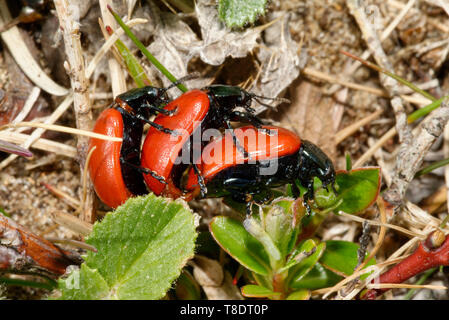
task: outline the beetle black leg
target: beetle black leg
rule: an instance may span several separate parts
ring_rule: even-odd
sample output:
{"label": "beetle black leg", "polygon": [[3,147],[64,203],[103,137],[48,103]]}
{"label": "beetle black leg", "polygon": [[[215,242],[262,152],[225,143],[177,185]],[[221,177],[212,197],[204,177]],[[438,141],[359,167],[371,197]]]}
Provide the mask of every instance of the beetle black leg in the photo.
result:
{"label": "beetle black leg", "polygon": [[300,197],[300,190],[295,181],[292,181],[291,184],[291,186],[293,197],[297,198]]}
{"label": "beetle black leg", "polygon": [[228,118],[224,120],[225,126],[225,128],[230,130],[233,140],[234,144],[238,150],[239,151],[242,153],[245,158],[249,158],[249,154],[240,143],[238,140]]}
{"label": "beetle black leg", "polygon": [[162,126],[143,117],[144,116],[136,115],[137,118],[152,126],[158,130],[162,132],[176,136],[179,134],[174,130],[169,129]]}
{"label": "beetle black leg", "polygon": [[258,117],[253,114],[249,112],[233,111],[231,115],[231,120],[236,120],[242,122],[247,122],[249,123],[258,129],[264,132],[265,134],[269,135],[273,134],[271,130],[262,128],[264,124]]}
{"label": "beetle black leg", "polygon": [[[307,193],[303,195],[303,205],[306,209],[308,214],[311,214],[311,208],[308,202],[309,198],[309,190]],[[293,197],[296,198],[300,197],[300,190],[295,181],[292,181],[291,185]],[[312,183],[312,187],[313,189],[313,185]]]}
{"label": "beetle black leg", "polygon": [[260,127],[264,124],[263,123],[258,117],[253,114],[248,112],[234,111],[233,111],[231,115],[231,119],[234,120],[234,119],[239,121],[242,122],[247,122],[251,124],[257,128],[262,128]]}
{"label": "beetle black leg", "polygon": [[246,202],[246,217],[247,219],[251,217],[252,213],[252,209],[253,201],[251,200]]}
{"label": "beetle black leg", "polygon": [[145,104],[141,106],[141,107],[156,111],[165,115],[170,116],[177,112],[177,108],[178,109],[176,106],[173,110],[167,110],[163,108],[157,107],[149,104]]}
{"label": "beetle black leg", "polygon": [[303,204],[306,208],[307,210],[307,214],[311,214],[311,208],[308,202],[310,200],[314,198],[314,192],[313,185],[314,187],[313,179],[311,179],[311,180],[307,182],[307,192],[304,194],[303,199]]}
{"label": "beetle black leg", "polygon": [[206,196],[207,192],[207,187],[206,187],[204,179],[201,173],[201,172],[196,164],[193,164],[193,167],[194,171],[198,178],[198,183],[200,187],[201,195],[202,199],[203,198]]}
{"label": "beetle black leg", "polygon": [[154,178],[160,182],[160,183],[167,184],[167,183],[163,177],[159,175],[155,172],[147,168],[144,168],[140,166],[134,164],[127,161],[121,157],[120,159],[120,163],[123,165],[127,165],[132,167],[139,171],[140,172],[145,174],[149,174]]}

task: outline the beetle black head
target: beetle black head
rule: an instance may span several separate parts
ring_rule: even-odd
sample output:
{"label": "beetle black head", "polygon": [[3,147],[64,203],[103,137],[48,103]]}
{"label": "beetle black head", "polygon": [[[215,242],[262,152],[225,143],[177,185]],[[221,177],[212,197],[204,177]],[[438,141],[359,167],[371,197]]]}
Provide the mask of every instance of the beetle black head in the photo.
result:
{"label": "beetle black head", "polygon": [[207,87],[203,88],[216,102],[221,108],[227,108],[232,109],[236,107],[236,106],[240,106],[248,110],[252,110],[251,105],[253,96],[249,93],[243,89],[237,86],[221,85],[212,85]]}
{"label": "beetle black head", "polygon": [[302,141],[300,156],[301,174],[300,180],[309,180],[316,176],[322,181],[323,187],[327,189],[327,186],[331,185],[332,189],[336,193],[334,185],[335,183],[335,170],[332,162],[326,154],[318,147],[314,144],[308,141]]}
{"label": "beetle black head", "polygon": [[125,103],[134,110],[135,113],[148,117],[149,113],[148,105],[152,105],[158,107],[165,104],[169,101],[168,97],[166,93],[167,89],[165,88],[159,88],[151,86],[147,86],[133,89],[121,94],[116,97],[116,101],[119,103],[121,102]]}

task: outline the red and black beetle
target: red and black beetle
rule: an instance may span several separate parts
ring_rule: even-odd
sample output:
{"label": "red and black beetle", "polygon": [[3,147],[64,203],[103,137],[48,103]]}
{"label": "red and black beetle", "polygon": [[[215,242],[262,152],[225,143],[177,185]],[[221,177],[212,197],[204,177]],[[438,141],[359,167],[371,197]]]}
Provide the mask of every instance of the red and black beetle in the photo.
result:
{"label": "red and black beetle", "polygon": [[[197,129],[202,140],[202,133],[209,128],[221,128],[230,129],[232,134],[231,121],[249,122],[256,127],[261,127],[263,123],[258,117],[254,115],[254,110],[251,106],[252,100],[260,98],[278,100],[283,99],[267,98],[255,95],[235,86],[221,85],[213,85],[200,89],[192,90],[182,95],[167,105],[164,109],[173,111],[171,117],[160,113],[153,122],[178,133],[178,138],[176,139],[157,130],[150,128],[143,145],[142,152],[142,167],[150,170],[165,179],[167,186],[163,185],[161,181],[150,175],[145,175],[145,181],[148,187],[157,195],[163,194],[175,198],[181,196],[182,192],[174,185],[173,171],[182,172],[188,165],[192,165],[200,180],[201,193],[205,194],[206,190],[196,165],[195,152],[199,157],[202,147],[210,141],[200,141],[200,146],[193,146],[191,137]],[[174,164],[183,147],[191,156],[188,163]],[[236,147],[245,152],[233,137]],[[245,111],[238,111],[236,107],[241,107]]]}
{"label": "red and black beetle", "polygon": [[[294,195],[299,198],[299,189],[295,182],[296,178],[307,190],[303,197],[305,206],[310,213],[308,201],[314,197],[314,177],[318,177],[322,182],[325,189],[329,184],[335,192],[335,171],[332,162],[322,150],[309,141],[302,141],[295,133],[283,128],[271,126],[263,126],[263,130],[250,126],[234,129],[235,136],[248,153],[249,158],[236,148],[231,134],[227,133],[225,136],[210,143],[203,149],[199,171],[200,169],[207,188],[206,197],[217,197],[230,196],[238,202],[246,202],[249,213],[252,201],[266,201],[272,197],[272,188],[291,183]],[[184,187],[188,191],[198,195],[199,189],[197,174],[191,169]]]}
{"label": "red and black beetle", "polygon": [[[172,113],[160,107],[168,102],[166,94],[167,88],[158,88],[147,86],[142,88],[134,89],[117,96],[111,108],[105,109],[100,115],[92,131],[112,137],[121,137],[123,142],[115,142],[92,138],[89,144],[89,152],[93,147],[97,147],[90,158],[89,167],[89,173],[97,194],[104,203],[113,208],[123,204],[130,196],[146,194],[147,190],[143,180],[140,164],[140,149],[144,122],[148,123],[157,130],[167,133],[172,133],[165,128],[148,120],[149,116],[158,112],[168,116]],[[153,174],[156,178],[160,177],[146,169],[149,174]]]}

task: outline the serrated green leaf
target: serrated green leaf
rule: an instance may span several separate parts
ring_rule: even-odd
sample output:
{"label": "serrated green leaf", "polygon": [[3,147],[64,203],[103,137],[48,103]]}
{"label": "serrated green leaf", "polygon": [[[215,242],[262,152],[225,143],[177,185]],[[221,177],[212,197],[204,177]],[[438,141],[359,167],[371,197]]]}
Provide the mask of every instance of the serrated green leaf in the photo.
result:
{"label": "serrated green leaf", "polygon": [[68,277],[60,280],[59,279],[58,286],[62,294],[58,299],[65,300],[97,300],[108,299],[110,295],[110,290],[108,285],[104,279],[96,269],[90,269],[84,262],[79,270],[77,269],[70,273]]}
{"label": "serrated green leaf", "polygon": [[263,275],[268,275],[270,271],[270,260],[262,244],[249,233],[245,229],[239,221],[226,217],[219,216],[221,217],[215,217],[210,224],[210,230],[217,243],[229,254],[241,264],[253,272]]}
{"label": "serrated green leaf", "polygon": [[282,293],[278,292],[274,292],[264,287],[256,285],[246,285],[241,288],[241,292],[244,297],[263,298],[278,296]]}
{"label": "serrated green leaf", "polygon": [[257,19],[259,15],[263,15],[265,11],[266,0],[219,0],[218,11],[220,19],[225,23],[228,28],[239,27],[243,27],[245,24],[252,23]]}
{"label": "serrated green leaf", "polygon": [[[352,274],[357,265],[358,261],[357,253],[359,246],[358,244],[352,242],[336,240],[330,240],[325,242],[326,244],[326,249],[319,262],[325,267],[331,270],[335,270],[349,276]],[[375,260],[371,259],[367,265],[367,266],[375,264]]]}
{"label": "serrated green leaf", "polygon": [[[114,212],[106,216],[101,223],[96,223],[91,234],[86,241],[97,249],[97,253],[89,252],[79,274],[80,278],[80,292],[72,297],[79,299],[103,298],[112,299],[160,299],[170,287],[172,283],[180,274],[182,268],[185,264],[194,254],[194,244],[196,236],[194,218],[193,214],[183,201],[173,201],[150,194],[145,197],[132,198]],[[99,294],[84,294],[91,282],[101,284],[98,288]],[[67,296],[65,286],[61,286],[63,296]]]}
{"label": "serrated green leaf", "polygon": [[379,193],[381,184],[380,177],[380,167],[373,167],[371,168],[362,168],[353,170],[349,172],[339,172],[336,177],[336,181],[339,187],[338,194],[339,192],[339,198],[344,201],[334,210],[335,212],[342,211],[347,213],[354,214],[362,211],[371,205],[376,199]]}

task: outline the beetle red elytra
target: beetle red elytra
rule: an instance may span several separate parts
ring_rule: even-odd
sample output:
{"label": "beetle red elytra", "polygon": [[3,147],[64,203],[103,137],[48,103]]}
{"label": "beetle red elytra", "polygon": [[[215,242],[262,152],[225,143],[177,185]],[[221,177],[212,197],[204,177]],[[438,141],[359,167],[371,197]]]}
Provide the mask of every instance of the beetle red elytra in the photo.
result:
{"label": "beetle red elytra", "polygon": [[160,107],[168,101],[166,94],[166,88],[147,87],[131,90],[116,97],[112,106],[101,113],[95,124],[93,131],[107,136],[123,138],[123,142],[115,142],[92,138],[90,141],[88,151],[96,147],[90,159],[89,166],[89,173],[97,194],[104,203],[113,208],[122,204],[131,196],[144,194],[148,192],[144,183],[140,166],[140,149],[144,122],[150,123],[154,127],[167,133],[172,132],[147,120],[150,114],[154,114],[158,112],[164,113],[169,116],[170,112]]}
{"label": "beetle red elytra", "polygon": [[[202,173],[207,189],[206,197],[216,197],[231,196],[235,201],[247,203],[247,213],[250,213],[250,205],[255,198],[263,202],[273,197],[271,189],[290,183],[295,196],[299,197],[299,189],[295,182],[296,178],[307,190],[303,197],[305,206],[310,213],[311,209],[308,203],[314,196],[314,177],[318,177],[322,181],[324,189],[330,185],[335,193],[335,172],[332,162],[322,150],[309,141],[302,141],[295,133],[283,128],[272,126],[265,126],[257,128],[250,125],[234,130],[235,135],[248,154],[246,157],[235,145],[231,134],[227,134],[223,137],[210,143],[204,148],[199,169]],[[194,194],[199,194],[198,175],[191,169],[188,174],[188,178],[184,188]],[[253,135],[253,139],[248,141],[243,138]]]}

